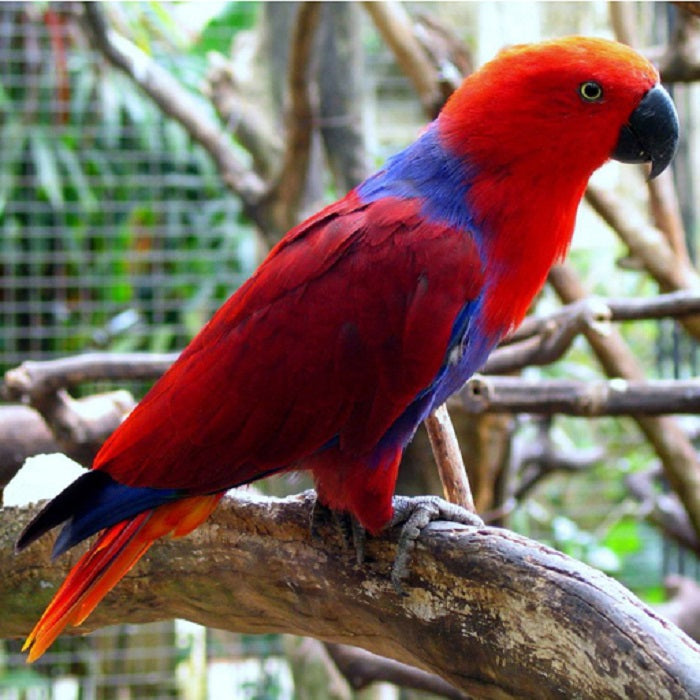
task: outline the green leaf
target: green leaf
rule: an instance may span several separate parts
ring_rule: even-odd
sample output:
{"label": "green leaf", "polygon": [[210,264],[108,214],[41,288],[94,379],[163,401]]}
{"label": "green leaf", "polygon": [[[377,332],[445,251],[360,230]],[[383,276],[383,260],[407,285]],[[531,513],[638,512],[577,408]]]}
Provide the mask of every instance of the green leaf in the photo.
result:
{"label": "green leaf", "polygon": [[96,210],[97,206],[97,200],[90,186],[80,163],[74,151],[70,148],[59,142],[57,145],[57,154],[68,175],[71,184],[76,190],[80,204],[86,212],[92,212]]}
{"label": "green leaf", "polygon": [[227,2],[221,11],[210,20],[201,33],[199,39],[192,47],[192,52],[205,56],[210,50],[228,55],[232,34],[237,31],[252,28],[255,24],[259,9],[259,3],[255,2]]}
{"label": "green leaf", "polygon": [[23,150],[25,146],[27,135],[27,130],[21,122],[9,119],[0,130],[0,143],[2,143],[2,157],[0,161],[0,215],[4,213],[5,206],[12,196]]}
{"label": "green leaf", "polygon": [[48,138],[43,130],[35,127],[30,132],[30,144],[39,186],[43,191],[54,209],[62,209],[64,205],[63,190],[60,173],[55,153]]}
{"label": "green leaf", "polygon": [[631,518],[624,518],[611,527],[603,541],[603,544],[621,557],[637,552],[641,549],[642,543],[639,530],[639,523],[635,520]]}

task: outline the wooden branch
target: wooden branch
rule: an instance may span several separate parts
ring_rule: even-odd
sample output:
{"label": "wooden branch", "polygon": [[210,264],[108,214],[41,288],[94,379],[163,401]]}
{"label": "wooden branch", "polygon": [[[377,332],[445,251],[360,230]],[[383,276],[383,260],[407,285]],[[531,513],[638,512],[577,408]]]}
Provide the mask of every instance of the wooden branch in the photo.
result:
{"label": "wooden branch", "polygon": [[7,371],[4,378],[3,397],[10,400],[18,400],[55,392],[60,389],[69,389],[85,382],[104,381],[151,381],[160,377],[177,358],[178,353],[102,353],[97,352],[81,354],[53,360],[33,361],[25,361],[17,367]]}
{"label": "wooden branch", "polygon": [[656,607],[657,611],[675,624],[687,634],[696,641],[700,641],[700,583],[690,578],[676,574],[667,576],[664,583],[669,601]]}
{"label": "wooden branch", "polygon": [[658,60],[659,69],[664,82],[694,82],[700,80],[700,20],[697,2],[674,2],[676,6],[682,9],[678,14],[678,20],[674,37]]}
{"label": "wooden branch", "polygon": [[458,690],[438,676],[397,661],[382,657],[357,647],[328,643],[326,649],[340,671],[354,690],[361,690],[378,681],[388,682],[400,687],[423,691],[453,700],[469,700],[468,696]]}
{"label": "wooden branch", "polygon": [[247,212],[258,222],[256,216],[258,210],[257,203],[266,190],[266,184],[252,171],[245,168],[239,159],[228,137],[219,124],[212,120],[185,88],[169,73],[126,38],[115,33],[107,27],[102,8],[99,3],[84,2],[81,6],[88,34],[95,48],[114,66],[128,75],[163,112],[180,123],[194,141],[202,146],[211,156],[227,186],[239,196]]}
{"label": "wooden branch", "polygon": [[323,4],[318,77],[319,103],[319,130],[328,164],[338,193],[345,193],[357,186],[373,172],[374,168],[368,152],[363,121],[363,104],[367,80],[364,56],[362,10],[358,4],[353,2],[332,2]]}
{"label": "wooden branch", "polygon": [[372,19],[377,29],[392,51],[400,67],[413,84],[425,111],[430,119],[436,117],[445,100],[440,88],[438,72],[423,47],[414,35],[412,20],[402,5],[394,0],[385,0],[376,2],[362,2],[363,6]]}
{"label": "wooden branch", "polygon": [[[700,461],[694,447],[675,418],[670,416],[658,417],[654,416],[634,415],[633,418],[658,454],[669,482],[687,511],[696,534],[700,535]],[[584,334],[607,375],[631,381],[643,381],[644,373],[636,358],[615,328],[611,328],[609,334],[603,335],[584,329]],[[564,303],[572,303],[586,297],[586,291],[578,277],[568,265],[557,265],[550,272],[549,281]]]}
{"label": "wooden branch", "polygon": [[583,382],[559,379],[526,379],[519,377],[474,375],[456,395],[453,401],[468,413],[477,414],[496,412],[547,414],[561,413],[567,415],[592,417],[597,416],[688,414],[700,414],[700,379],[680,380],[631,380],[617,379]]}
{"label": "wooden branch", "polygon": [[[357,566],[353,552],[342,549],[338,540],[322,544],[310,538],[309,521],[313,498],[309,493],[284,499],[263,498],[244,491],[225,499],[209,521],[186,538],[159,542],[102,604],[86,624],[92,629],[114,622],[142,622],[178,617],[210,626],[251,633],[290,632],[357,647],[436,673],[468,695],[484,698],[583,699],[650,697],[680,700],[700,697],[700,648],[674,626],[657,616],[623,587],[601,573],[544,546],[504,530],[467,528],[449,523],[432,523],[420,538],[403,597],[395,593],[388,575],[395,553],[396,531],[367,541],[369,565]],[[78,554],[72,553],[49,565],[49,543],[43,541],[14,556],[12,542],[36,508],[0,510],[0,599],[4,600],[0,637],[25,635]]]}
{"label": "wooden branch", "polygon": [[30,407],[21,405],[2,405],[0,409],[0,491],[14,476],[23,464],[27,457],[38,454],[58,452],[61,448],[48,427],[39,414]]}
{"label": "wooden branch", "polygon": [[591,297],[566,306],[555,313],[544,318],[534,318],[524,325],[523,329],[515,332],[503,345],[492,352],[482,370],[484,373],[493,374],[512,372],[530,365],[542,365],[549,364],[560,358],[569,348],[574,339],[585,330],[607,333],[607,323],[610,317],[610,311],[601,300]]}
{"label": "wooden branch", "polygon": [[676,494],[663,489],[660,482],[664,471],[659,467],[629,474],[625,479],[626,486],[633,497],[640,501],[640,510],[650,522],[662,530],[665,535],[685,548],[695,552],[700,556],[700,539],[694,531],[687,513]]}
{"label": "wooden branch", "polygon": [[446,405],[442,404],[424,420],[432,451],[437,465],[446,500],[461,506],[473,513],[477,513],[458,441]]}
{"label": "wooden branch", "polygon": [[63,392],[43,397],[30,406],[12,405],[0,407],[0,490],[15,475],[28,457],[44,453],[62,452],[78,463],[88,467],[102,444],[135,405],[135,401],[129,392],[123,390],[93,395],[75,400]]}
{"label": "wooden branch", "polygon": [[286,130],[285,151],[281,169],[274,183],[269,189],[261,204],[273,210],[273,218],[281,233],[297,224],[298,206],[305,188],[310,158],[312,137],[314,133],[318,110],[310,77],[316,32],[320,20],[321,2],[301,2],[299,6],[291,44],[288,72],[289,104],[286,115]]}
{"label": "wooden branch", "polygon": [[209,64],[203,91],[211,101],[227,131],[250,153],[256,173],[266,181],[270,180],[279,166],[283,152],[283,142],[279,131],[268,114],[250,98],[248,84],[240,85],[233,69],[232,62],[217,54],[212,54],[209,58]]}
{"label": "wooden branch", "polygon": [[[627,204],[612,193],[589,183],[586,193],[586,199],[594,209],[615,231],[629,248],[632,254],[641,260],[645,268],[657,282],[663,291],[669,292],[684,289],[700,290],[700,277],[688,262],[674,253],[663,233],[645,221],[641,214],[634,207]],[[691,316],[682,318],[681,323],[688,332],[696,338],[700,338],[700,316]]]}

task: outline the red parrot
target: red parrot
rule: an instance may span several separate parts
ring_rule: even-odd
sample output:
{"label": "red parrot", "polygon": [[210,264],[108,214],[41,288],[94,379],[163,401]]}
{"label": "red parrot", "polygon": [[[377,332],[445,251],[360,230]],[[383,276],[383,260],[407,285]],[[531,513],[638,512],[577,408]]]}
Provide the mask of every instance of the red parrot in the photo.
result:
{"label": "red parrot", "polygon": [[421,421],[479,368],[502,337],[519,324],[553,264],[565,254],[573,232],[577,208],[591,173],[610,158],[632,163],[651,162],[651,177],[666,168],[677,148],[678,124],[673,105],[652,64],[629,48],[607,40],[573,37],[507,49],[466,79],[419,138],[349,194],[289,231],[247,282],[231,296],[99,451],[92,468],[46,505],[20,536],[16,547],[21,550],[53,527],[64,524],[54,546],[54,557],[98,531],[101,535],[70,573],[27,640],[30,661],[41,655],[68,623],[78,625],[159,536],[186,534],[206,519],[226,490],[285,470],[311,470],[320,504],[352,515],[370,533],[379,533],[391,520],[394,485],[402,452]]}

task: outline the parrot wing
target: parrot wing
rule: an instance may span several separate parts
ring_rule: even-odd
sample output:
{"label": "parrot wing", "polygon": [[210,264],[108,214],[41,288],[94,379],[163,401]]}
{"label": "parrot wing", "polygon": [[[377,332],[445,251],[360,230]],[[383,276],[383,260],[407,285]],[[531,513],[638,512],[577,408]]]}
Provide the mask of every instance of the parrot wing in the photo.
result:
{"label": "parrot wing", "polygon": [[420,199],[388,198],[365,203],[353,192],[294,229],[281,241],[255,275],[233,295],[103,447],[94,464],[122,484],[183,489],[191,493],[205,493],[233,487],[294,465],[332,442],[349,455],[368,454],[416,396],[430,386],[446,359],[454,325],[465,306],[482,292],[483,274],[476,244],[468,232],[460,232],[422,216]]}

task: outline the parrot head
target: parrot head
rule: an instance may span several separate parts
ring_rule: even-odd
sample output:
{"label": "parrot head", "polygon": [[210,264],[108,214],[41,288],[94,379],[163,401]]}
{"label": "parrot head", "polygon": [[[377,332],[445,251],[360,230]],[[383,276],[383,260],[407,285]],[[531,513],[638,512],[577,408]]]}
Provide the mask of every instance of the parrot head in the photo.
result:
{"label": "parrot head", "polygon": [[546,182],[545,170],[555,178],[563,177],[585,182],[593,171],[611,158],[627,163],[651,163],[650,177],[655,177],[667,167],[676,151],[678,140],[678,120],[673,102],[659,82],[659,73],[649,61],[627,46],[608,40],[575,36],[529,45],[519,45],[504,50],[464,82],[447,103],[440,118],[442,134],[454,151],[464,153],[474,165],[531,175],[539,183]]}
{"label": "parrot head", "polygon": [[674,104],[659,82],[659,73],[647,59],[625,45],[607,40],[576,36],[506,49],[465,80],[449,100],[436,121],[443,144],[460,159],[472,224],[477,231],[485,267],[490,270],[489,292],[484,303],[485,332],[495,334],[517,326],[527,310],[533,295],[541,288],[552,265],[563,258],[573,235],[578,206],[591,174],[610,158],[629,163],[651,163],[650,176],[655,177],[668,166],[677,148],[679,127]]}

